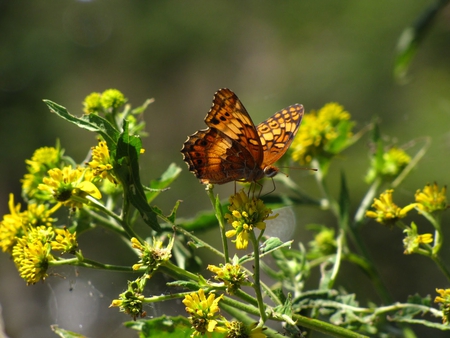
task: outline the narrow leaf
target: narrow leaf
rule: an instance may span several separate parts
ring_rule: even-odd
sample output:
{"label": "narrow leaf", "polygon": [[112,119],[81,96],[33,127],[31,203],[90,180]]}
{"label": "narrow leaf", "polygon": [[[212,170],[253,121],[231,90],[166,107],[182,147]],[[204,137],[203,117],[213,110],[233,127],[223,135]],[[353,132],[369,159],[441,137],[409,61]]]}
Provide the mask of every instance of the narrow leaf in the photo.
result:
{"label": "narrow leaf", "polygon": [[156,231],[160,230],[156,215],[152,207],[147,202],[146,196],[140,179],[139,168],[139,157],[142,146],[141,140],[138,136],[130,135],[128,133],[128,124],[124,120],[124,131],[120,136],[117,143],[117,149],[115,155],[115,159],[114,170],[122,184],[125,194],[125,198],[129,198],[131,203],[140,213],[146,224]]}

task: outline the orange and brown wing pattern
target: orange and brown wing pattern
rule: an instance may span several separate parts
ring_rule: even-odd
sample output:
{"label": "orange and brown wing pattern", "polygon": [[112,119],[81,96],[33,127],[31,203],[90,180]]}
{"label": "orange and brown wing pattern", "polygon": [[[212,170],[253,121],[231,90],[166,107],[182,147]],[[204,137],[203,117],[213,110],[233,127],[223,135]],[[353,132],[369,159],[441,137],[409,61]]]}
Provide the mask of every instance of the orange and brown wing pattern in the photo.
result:
{"label": "orange and brown wing pattern", "polygon": [[257,126],[257,130],[260,137],[264,157],[262,163],[262,167],[270,166],[283,156],[292,142],[297,132],[301,122],[304,112],[303,106],[299,104],[294,104],[276,113],[271,117]]}
{"label": "orange and brown wing pattern", "polygon": [[257,165],[250,153],[237,142],[231,139],[216,129],[209,128],[207,129],[198,131],[189,137],[185,143],[181,151],[183,153],[184,161],[188,164],[189,170],[193,172],[197,178],[199,178],[203,184],[221,184],[246,178],[254,169]]}
{"label": "orange and brown wing pattern", "polygon": [[205,123],[211,128],[217,129],[231,139],[236,141],[243,147],[249,151],[255,162],[261,164],[263,160],[263,153],[260,141],[260,137],[251,118],[243,105],[237,96],[230,89],[224,88],[217,91],[214,96],[212,106],[205,119]]}

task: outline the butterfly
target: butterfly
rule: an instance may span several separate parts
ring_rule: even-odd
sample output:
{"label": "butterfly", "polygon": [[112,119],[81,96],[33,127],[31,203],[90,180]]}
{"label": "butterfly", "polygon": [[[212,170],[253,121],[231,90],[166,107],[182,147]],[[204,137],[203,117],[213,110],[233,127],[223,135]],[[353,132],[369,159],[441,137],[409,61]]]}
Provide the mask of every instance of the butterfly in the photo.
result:
{"label": "butterfly", "polygon": [[222,184],[233,181],[250,182],[255,182],[265,177],[273,177],[280,171],[273,165],[286,152],[298,130],[305,110],[301,104],[295,104],[281,110],[265,121],[255,126],[247,111],[237,96],[230,89],[222,88],[215,93],[212,106],[204,120],[208,128],[197,131],[186,140],[181,151],[190,171],[204,184]]}

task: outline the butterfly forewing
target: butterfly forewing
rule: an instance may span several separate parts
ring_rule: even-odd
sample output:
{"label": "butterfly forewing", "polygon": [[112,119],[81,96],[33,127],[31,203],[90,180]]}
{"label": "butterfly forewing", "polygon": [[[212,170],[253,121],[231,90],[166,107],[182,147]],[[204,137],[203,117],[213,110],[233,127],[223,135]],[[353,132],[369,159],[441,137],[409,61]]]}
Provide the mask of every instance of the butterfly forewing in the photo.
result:
{"label": "butterfly forewing", "polygon": [[271,117],[257,126],[258,135],[259,134],[264,156],[263,162],[263,166],[271,165],[281,158],[287,150],[292,142],[297,132],[301,122],[304,112],[303,106],[299,104],[294,104],[276,113]]}
{"label": "butterfly forewing", "polygon": [[231,90],[224,88],[215,93],[212,106],[205,119],[205,123],[211,128],[214,128],[225,134],[229,138],[238,142],[250,152],[256,163],[262,163],[263,159],[263,153],[260,142],[260,137],[251,118],[243,105],[236,95]]}

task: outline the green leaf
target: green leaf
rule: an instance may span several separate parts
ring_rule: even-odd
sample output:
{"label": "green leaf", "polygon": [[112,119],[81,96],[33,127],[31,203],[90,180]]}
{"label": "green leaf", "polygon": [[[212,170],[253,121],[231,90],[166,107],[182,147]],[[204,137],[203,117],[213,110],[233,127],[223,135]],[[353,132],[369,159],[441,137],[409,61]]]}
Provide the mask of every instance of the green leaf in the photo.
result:
{"label": "green leaf", "polygon": [[151,337],[166,338],[188,338],[194,332],[189,321],[187,318],[181,316],[173,317],[163,316],[158,318],[147,320],[141,320],[134,322],[126,322],[125,325],[127,327],[135,330],[140,331],[140,337],[143,338]]}
{"label": "green leaf", "polygon": [[156,231],[160,230],[155,211],[147,202],[146,196],[140,179],[139,168],[139,157],[142,146],[141,140],[138,136],[130,135],[128,133],[128,125],[126,121],[124,121],[124,131],[119,137],[116,151],[114,155],[114,171],[121,182],[124,190],[125,199],[128,198],[130,202],[139,212],[145,223]]}
{"label": "green leaf", "polygon": [[163,219],[167,219],[171,224],[175,224],[176,214],[176,213],[181,202],[181,200],[178,200],[176,203],[169,216],[165,216],[159,208],[155,206],[151,207],[155,214],[162,217]]}
{"label": "green leaf", "polygon": [[63,338],[85,338],[85,336],[74,332],[59,328],[58,325],[51,325],[51,329],[59,336]]}
{"label": "green leaf", "polygon": [[[263,243],[260,248],[260,257],[264,257],[264,256],[277,250],[283,248],[290,248],[293,242],[293,240],[286,242],[282,242],[279,238],[275,237],[271,237]],[[246,255],[242,256],[239,260],[239,264],[242,264],[248,261],[253,260],[253,254],[249,254],[251,255]]]}
{"label": "green leaf", "polygon": [[397,44],[397,53],[394,68],[394,76],[397,81],[401,83],[406,81],[407,72],[420,44],[426,35],[434,20],[441,10],[448,4],[449,0],[438,0],[433,3],[423,11],[413,24],[413,25],[406,28],[404,30],[401,34]]}
{"label": "green leaf", "polygon": [[116,147],[116,143],[119,137],[120,132],[116,130],[111,123],[102,117],[96,114],[92,114],[84,115],[80,117],[75,116],[69,113],[66,108],[56,103],[49,100],[43,100],[47,105],[51,112],[56,114],[67,121],[72,123],[76,125],[81,128],[98,133],[105,139],[109,148],[110,152],[113,152]]}
{"label": "green leaf", "polygon": [[150,203],[166,188],[178,177],[182,170],[181,168],[174,163],[171,163],[167,169],[161,176],[161,177],[156,180],[152,180],[150,183],[149,189],[150,190],[146,191],[147,202]]}

